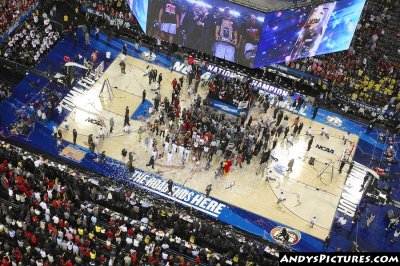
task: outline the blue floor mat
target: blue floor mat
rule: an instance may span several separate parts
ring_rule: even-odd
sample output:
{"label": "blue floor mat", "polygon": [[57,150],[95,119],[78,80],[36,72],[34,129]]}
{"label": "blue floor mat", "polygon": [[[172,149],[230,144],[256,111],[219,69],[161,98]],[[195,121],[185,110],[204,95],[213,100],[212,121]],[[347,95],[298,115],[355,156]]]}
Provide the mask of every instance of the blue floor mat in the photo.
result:
{"label": "blue floor mat", "polygon": [[150,117],[149,110],[150,107],[153,107],[153,105],[149,100],[145,100],[144,102],[140,104],[131,117],[132,120],[141,120],[146,119]]}

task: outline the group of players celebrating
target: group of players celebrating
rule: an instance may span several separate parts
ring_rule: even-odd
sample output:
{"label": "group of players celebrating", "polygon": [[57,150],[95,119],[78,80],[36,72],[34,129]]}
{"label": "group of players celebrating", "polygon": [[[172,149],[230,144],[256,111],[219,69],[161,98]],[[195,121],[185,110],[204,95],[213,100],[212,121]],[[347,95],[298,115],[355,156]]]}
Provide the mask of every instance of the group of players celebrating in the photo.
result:
{"label": "group of players celebrating", "polygon": [[211,7],[203,1],[179,0],[150,0],[149,7],[149,34],[155,35],[166,41],[191,48],[233,62],[252,67],[257,50],[257,47],[261,33],[262,27],[262,22],[258,18],[256,12],[244,7],[239,7],[244,10],[240,13],[228,7]]}

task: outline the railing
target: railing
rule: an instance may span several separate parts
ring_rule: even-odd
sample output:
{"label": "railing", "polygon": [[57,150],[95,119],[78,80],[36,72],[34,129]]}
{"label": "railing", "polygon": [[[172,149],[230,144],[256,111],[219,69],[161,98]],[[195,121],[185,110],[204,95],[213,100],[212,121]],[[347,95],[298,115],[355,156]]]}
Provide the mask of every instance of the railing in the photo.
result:
{"label": "railing", "polygon": [[9,69],[14,72],[19,73],[25,74],[30,72],[43,77],[45,78],[49,78],[49,76],[44,72],[39,70],[34,67],[29,66],[10,60],[5,59],[0,57],[0,65]]}
{"label": "railing", "polygon": [[0,65],[2,65],[2,66],[19,73],[26,73],[32,71],[33,67],[27,66],[11,60],[8,60],[4,58],[0,57]]}
{"label": "railing", "polygon": [[56,28],[57,31],[60,32],[60,36],[64,31],[64,25],[63,25],[60,23],[54,20],[50,20],[52,24],[53,27]]}

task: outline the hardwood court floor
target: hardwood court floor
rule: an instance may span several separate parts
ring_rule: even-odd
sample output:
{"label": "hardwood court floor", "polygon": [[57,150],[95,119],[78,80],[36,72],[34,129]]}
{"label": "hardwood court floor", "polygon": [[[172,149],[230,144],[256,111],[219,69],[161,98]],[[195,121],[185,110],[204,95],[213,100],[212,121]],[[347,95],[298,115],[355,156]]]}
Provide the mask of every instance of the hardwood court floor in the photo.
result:
{"label": "hardwood court floor", "polygon": [[[230,174],[216,180],[213,174],[222,159],[215,155],[209,172],[204,170],[205,161],[197,170],[191,162],[183,168],[176,157],[172,166],[168,166],[165,159],[156,161],[156,166],[154,170],[145,166],[151,155],[144,143],[145,133],[141,142],[138,141],[138,135],[136,131],[143,122],[137,121],[131,121],[133,134],[126,134],[122,131],[125,109],[129,105],[130,116],[140,104],[143,88],[147,90],[147,99],[152,100],[155,95],[148,83],[148,77],[143,77],[144,70],[149,63],[129,56],[126,59],[126,74],[121,74],[119,65],[120,59],[116,59],[92,88],[82,97],[77,100],[75,109],[68,117],[71,131],[74,127],[79,133],[77,144],[87,147],[87,138],[89,134],[98,135],[99,126],[86,121],[88,117],[105,122],[106,130],[109,130],[109,119],[113,116],[115,123],[115,128],[113,133],[100,142],[99,151],[106,151],[106,155],[122,161],[121,150],[124,148],[135,153],[135,166],[182,184],[199,191],[203,192],[207,184],[213,184],[212,196],[231,204],[297,229],[324,240],[329,231],[343,186],[346,175],[347,165],[342,174],[338,174],[338,162],[345,149],[352,149],[349,141],[345,146],[342,139],[344,132],[329,126],[330,139],[320,136],[321,129],[324,125],[305,118],[300,118],[304,125],[303,132],[294,142],[293,146],[283,141],[279,141],[275,155],[278,161],[271,162],[268,168],[273,171],[273,177],[276,181],[265,181],[265,176],[255,175],[259,159],[253,159],[250,165],[243,164],[243,168],[232,166]],[[171,96],[172,88],[171,83],[174,78],[178,78],[182,75],[154,65],[150,65],[163,74],[161,89],[162,98]],[[305,152],[309,138],[305,136],[305,131],[311,125],[315,138],[311,151]],[[110,101],[106,90],[99,96],[103,82],[108,77],[114,95]],[[270,116],[272,109],[263,114],[257,106],[252,111],[253,121]],[[187,86],[186,81],[182,93],[181,107],[187,107],[194,96],[189,97],[186,90]],[[295,159],[293,172],[289,174],[280,174],[278,169],[284,169],[291,158]],[[276,205],[277,197],[283,191],[287,200],[280,206]],[[64,139],[72,142],[72,132],[62,128]],[[317,175],[331,160],[335,163],[332,175],[332,167],[328,167],[322,176]],[[333,154],[316,148],[317,144],[334,150]],[[311,228],[309,222],[313,215],[317,217],[317,226]],[[314,167],[308,164],[308,157],[315,157],[316,161]],[[203,97],[207,94],[207,88],[200,88],[199,94]],[[351,134],[350,140],[357,145],[358,140],[357,136]],[[236,185],[230,189],[225,189],[233,179]],[[159,151],[163,150],[160,137],[158,135]],[[292,121],[296,115],[286,111]]]}

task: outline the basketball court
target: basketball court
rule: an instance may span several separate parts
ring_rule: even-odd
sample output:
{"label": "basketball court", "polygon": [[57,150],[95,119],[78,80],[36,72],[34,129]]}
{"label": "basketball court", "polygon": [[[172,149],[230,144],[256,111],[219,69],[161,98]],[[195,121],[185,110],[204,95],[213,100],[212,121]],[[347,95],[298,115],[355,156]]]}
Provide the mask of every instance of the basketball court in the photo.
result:
{"label": "basketball court", "polygon": [[[114,131],[99,143],[99,152],[105,151],[107,156],[122,161],[121,150],[124,148],[134,152],[134,165],[139,168],[199,191],[204,192],[207,184],[213,184],[213,189],[210,195],[218,199],[322,239],[326,237],[333,220],[345,179],[348,166],[346,165],[342,174],[338,172],[339,162],[342,156],[351,156],[357,145],[358,137],[350,134],[350,140],[345,145],[343,139],[345,132],[329,126],[330,139],[320,135],[322,128],[327,126],[303,117],[300,118],[304,125],[302,133],[294,139],[293,145],[280,138],[274,156],[275,160],[271,160],[264,175],[256,175],[259,159],[253,158],[250,165],[243,163],[243,168],[233,166],[229,174],[216,179],[214,173],[223,158],[214,155],[210,170],[204,170],[205,161],[198,167],[191,161],[184,167],[176,157],[173,166],[168,166],[166,160],[156,160],[155,169],[146,166],[151,155],[144,143],[145,132],[140,143],[137,130],[145,121],[131,120],[131,133],[123,133],[125,107],[129,107],[131,117],[142,101],[142,91],[146,89],[147,99],[151,101],[155,97],[154,84],[148,85],[148,76],[143,76],[147,65],[151,64],[151,68],[155,68],[164,75],[161,87],[161,98],[171,97],[172,88],[171,83],[174,78],[179,79],[182,75],[142,60],[129,56],[125,59],[126,67],[126,74],[122,74],[119,64],[119,56],[98,80],[95,85],[81,96],[74,99],[75,108],[67,118],[70,130],[61,129],[65,140],[72,142],[72,129],[76,129],[78,133],[77,144],[87,148],[88,134],[98,135],[100,127],[104,127],[107,133],[109,129],[109,121],[112,116],[115,122]],[[254,107],[251,113],[254,121],[271,116],[273,109],[269,109],[267,113],[263,113],[258,107]],[[187,84],[185,81],[181,94],[181,108],[188,107],[192,99],[187,93]],[[304,134],[310,126],[315,136],[312,148],[307,152],[307,144],[310,138]],[[287,200],[278,205],[277,198],[282,191]],[[287,173],[288,162],[294,158],[293,172]],[[309,220],[314,216],[318,217],[316,225],[312,229]],[[208,88],[198,88],[203,100],[207,93]],[[111,92],[103,88],[105,80],[109,81]],[[159,151],[163,151],[161,138],[157,136]],[[266,173],[271,170],[273,179],[266,181]],[[286,111],[291,121],[298,115]],[[228,189],[230,182],[235,180],[235,185]],[[314,165],[309,164],[311,159],[314,158]],[[155,115],[148,120],[155,120]]]}

